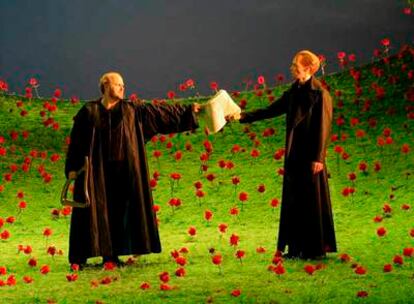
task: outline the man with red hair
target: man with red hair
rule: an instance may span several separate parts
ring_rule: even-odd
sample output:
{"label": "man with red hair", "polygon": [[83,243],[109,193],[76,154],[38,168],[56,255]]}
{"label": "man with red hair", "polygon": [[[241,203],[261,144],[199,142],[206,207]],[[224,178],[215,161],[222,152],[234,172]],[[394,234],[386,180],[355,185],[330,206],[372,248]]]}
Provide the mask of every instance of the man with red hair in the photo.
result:
{"label": "man with red hair", "polygon": [[336,252],[336,244],[327,173],[325,162],[326,150],[329,140],[332,118],[332,101],[329,93],[314,76],[320,66],[319,57],[306,49],[297,53],[292,60],[291,71],[295,81],[282,97],[265,108],[240,114],[240,123],[249,123],[286,114],[286,134],[283,189],[279,233],[277,248],[281,254],[288,246],[288,252],[285,257],[292,258],[315,259],[324,257],[327,252]]}

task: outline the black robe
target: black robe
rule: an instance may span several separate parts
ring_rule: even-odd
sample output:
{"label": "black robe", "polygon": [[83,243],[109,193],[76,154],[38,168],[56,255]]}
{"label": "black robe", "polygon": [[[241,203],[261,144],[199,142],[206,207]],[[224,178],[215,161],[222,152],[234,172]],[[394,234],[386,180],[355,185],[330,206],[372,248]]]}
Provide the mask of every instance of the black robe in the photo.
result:
{"label": "black robe", "polygon": [[[144,143],[157,133],[165,134],[195,129],[199,126],[190,105],[163,105],[157,106],[146,103],[136,103],[122,100],[108,111],[99,100],[86,103],[75,116],[65,167],[66,177],[70,171],[77,171],[83,166],[85,157],[89,155],[89,173],[88,188],[91,204],[89,208],[74,208],[71,219],[69,245],[69,262],[74,263],[86,262],[87,257],[103,256],[112,257],[120,255],[156,253],[160,252],[161,248],[156,219],[153,209],[153,201],[149,183],[149,174]],[[75,180],[74,201],[84,201],[83,173]]]}
{"label": "black robe", "polygon": [[[336,252],[336,244],[325,160],[326,147],[329,141],[332,118],[332,101],[330,96],[318,80],[313,77],[301,86],[297,80],[281,97],[266,108],[244,113],[240,122],[247,123],[286,114],[286,134],[283,187],[280,222],[277,249],[283,252],[288,245],[289,254],[300,257],[309,258],[323,255],[327,252]],[[314,175],[311,170],[311,162],[320,162],[324,164],[324,169],[319,173]]]}

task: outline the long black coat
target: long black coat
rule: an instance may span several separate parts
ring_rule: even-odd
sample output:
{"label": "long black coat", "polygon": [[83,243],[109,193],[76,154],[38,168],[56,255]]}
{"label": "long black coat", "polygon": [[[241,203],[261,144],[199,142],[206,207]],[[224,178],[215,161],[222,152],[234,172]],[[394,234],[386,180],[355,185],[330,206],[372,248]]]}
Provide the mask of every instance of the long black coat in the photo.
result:
{"label": "long black coat", "polygon": [[[68,150],[65,168],[66,177],[70,171],[77,171],[83,166],[85,155],[90,157],[88,188],[92,205],[88,208],[73,208],[70,230],[69,251],[69,261],[73,263],[85,261],[87,257],[155,253],[160,252],[161,248],[156,219],[153,209],[153,201],[149,183],[149,174],[144,143],[157,133],[170,133],[191,130],[197,127],[197,120],[190,106],[176,105],[157,106],[145,103],[134,103],[122,100],[112,110],[107,110],[99,100],[86,103],[79,111],[75,117]],[[81,174],[75,182],[74,199],[78,201],[84,200],[83,176]]]}
{"label": "long black coat", "polygon": [[[286,133],[283,190],[278,242],[277,249],[283,252],[288,245],[290,253],[304,257],[313,257],[336,251],[336,244],[325,160],[326,147],[329,141],[332,118],[332,101],[330,96],[318,80],[313,77],[301,86],[297,81],[276,101],[265,108],[243,114],[241,122],[247,123],[286,114]],[[324,170],[314,176],[311,170],[311,162],[320,162],[324,164]]]}

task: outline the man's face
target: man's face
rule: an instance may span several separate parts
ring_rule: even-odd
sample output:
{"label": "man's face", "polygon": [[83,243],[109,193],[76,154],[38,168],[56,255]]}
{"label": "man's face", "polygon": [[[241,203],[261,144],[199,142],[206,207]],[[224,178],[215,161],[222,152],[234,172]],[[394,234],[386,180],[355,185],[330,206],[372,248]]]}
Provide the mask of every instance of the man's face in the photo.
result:
{"label": "man's face", "polygon": [[125,88],[123,80],[121,76],[117,75],[114,75],[109,78],[109,82],[107,86],[108,94],[110,98],[115,100],[119,100],[124,98],[124,92]]}
{"label": "man's face", "polygon": [[292,64],[290,69],[293,77],[300,80],[307,78],[307,77],[309,74],[309,68],[307,67],[305,67],[298,61],[293,63]]}

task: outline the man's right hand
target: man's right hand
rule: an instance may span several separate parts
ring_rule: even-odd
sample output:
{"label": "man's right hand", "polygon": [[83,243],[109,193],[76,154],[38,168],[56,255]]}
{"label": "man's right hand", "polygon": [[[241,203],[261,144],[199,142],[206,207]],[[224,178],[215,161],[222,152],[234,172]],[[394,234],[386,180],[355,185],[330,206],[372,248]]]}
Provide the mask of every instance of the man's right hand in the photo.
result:
{"label": "man's right hand", "polygon": [[236,114],[233,114],[225,116],[225,120],[228,122],[231,122],[240,120],[242,114],[238,113],[234,113]]}

